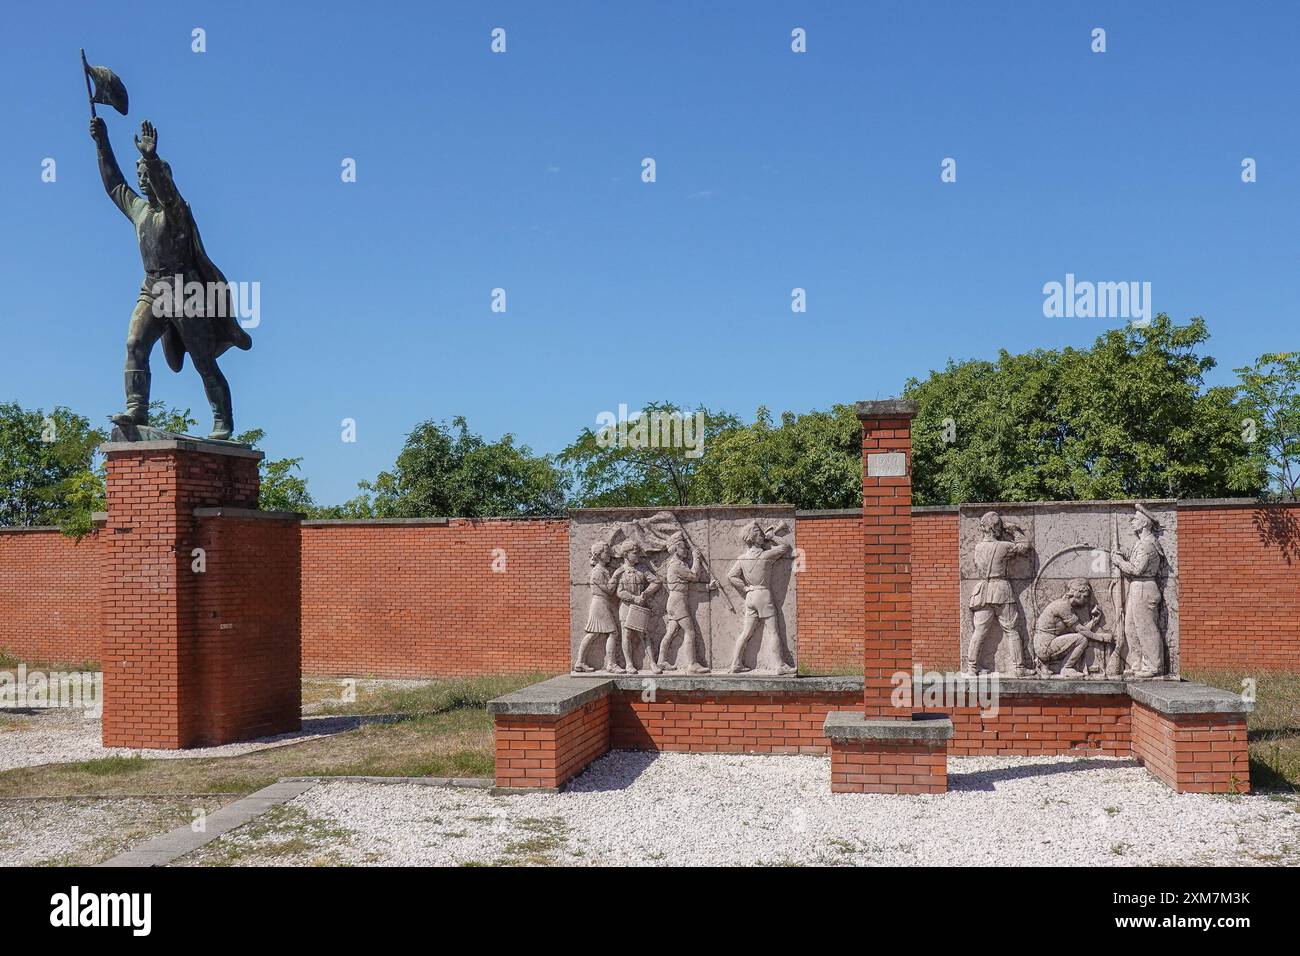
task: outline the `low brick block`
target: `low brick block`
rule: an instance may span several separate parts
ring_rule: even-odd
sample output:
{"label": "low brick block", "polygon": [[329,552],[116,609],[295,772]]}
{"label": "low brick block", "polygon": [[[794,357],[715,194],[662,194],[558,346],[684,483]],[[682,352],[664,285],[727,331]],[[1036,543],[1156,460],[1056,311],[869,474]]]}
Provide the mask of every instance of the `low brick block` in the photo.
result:
{"label": "low brick block", "polygon": [[612,713],[612,749],[705,753],[823,754],[830,750],[830,742],[823,732],[824,721],[831,711],[861,708],[860,692],[757,693],[714,691],[671,691],[661,686],[651,700],[638,691],[620,690],[614,697]]}
{"label": "low brick block", "polygon": [[1242,713],[1204,713],[1168,714],[1135,700],[1132,704],[1132,751],[1152,775],[1180,793],[1248,793],[1250,788],[1246,715]]}
{"label": "low brick block", "polygon": [[947,789],[947,745],[953,734],[953,723],[943,715],[918,715],[909,719],[872,718],[861,712],[839,712],[827,716],[824,731],[831,742],[831,790],[837,793],[944,793]]}
{"label": "low brick block", "polygon": [[831,748],[831,791],[837,793],[890,793],[909,794],[942,793],[947,791],[946,747],[914,743],[895,743],[877,740],[835,741]]}
{"label": "low brick block", "polygon": [[610,749],[610,698],[604,695],[562,715],[497,713],[495,717],[495,782],[498,787],[517,789],[557,789]]}

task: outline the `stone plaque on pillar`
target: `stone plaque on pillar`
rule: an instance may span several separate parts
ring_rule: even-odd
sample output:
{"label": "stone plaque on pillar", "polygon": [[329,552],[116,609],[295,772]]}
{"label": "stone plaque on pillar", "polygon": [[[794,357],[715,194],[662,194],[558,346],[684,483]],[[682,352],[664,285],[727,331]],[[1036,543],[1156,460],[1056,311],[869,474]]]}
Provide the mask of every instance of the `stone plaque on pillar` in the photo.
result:
{"label": "stone plaque on pillar", "polygon": [[906,455],[901,452],[890,452],[888,453],[871,453],[867,455],[867,476],[872,478],[895,477],[903,477],[907,474],[906,469]]}

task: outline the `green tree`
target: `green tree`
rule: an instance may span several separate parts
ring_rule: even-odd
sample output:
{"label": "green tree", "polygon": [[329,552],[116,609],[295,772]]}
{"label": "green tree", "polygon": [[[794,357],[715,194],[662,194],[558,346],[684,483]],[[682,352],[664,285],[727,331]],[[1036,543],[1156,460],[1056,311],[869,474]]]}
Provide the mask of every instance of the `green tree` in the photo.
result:
{"label": "green tree", "polygon": [[[618,440],[618,432],[585,430],[558,457],[573,478],[574,504],[584,507],[645,507],[711,504],[789,504],[808,509],[853,508],[861,506],[861,431],[853,406],[836,404],[830,411],[784,412],[777,424],[768,409],[760,406],[751,425],[734,415],[702,408],[691,413],[670,402],[655,402],[627,421],[628,442]],[[686,443],[638,441],[637,424],[663,415],[676,416],[704,415],[703,441]],[[660,435],[668,433],[661,420]],[[651,434],[647,425],[640,437]]]}
{"label": "green tree", "polygon": [[199,424],[189,408],[181,409],[169,406],[157,399],[149,404],[147,424],[151,427],[172,433],[182,435],[187,434],[189,429]]}
{"label": "green tree", "polygon": [[1262,469],[1267,473],[1270,491],[1279,498],[1300,500],[1300,352],[1286,353],[1270,353],[1260,356],[1253,365],[1235,369],[1240,381],[1235,393],[1249,411],[1243,426],[1243,436],[1254,455],[1247,468]]}
{"label": "green tree", "polygon": [[103,480],[97,476],[94,460],[95,448],[107,438],[105,431],[92,428],[88,419],[60,406],[48,412],[39,409],[25,410],[15,403],[0,404],[0,526],[25,526],[58,525],[73,534],[85,534],[91,529],[91,513],[103,507]]}
{"label": "green tree", "polygon": [[996,361],[953,362],[924,380],[909,379],[904,394],[920,404],[913,426],[915,499],[919,505],[1000,500],[1209,497],[1259,493],[1266,479],[1241,434],[1249,410],[1230,387],[1205,388],[1204,377],[1216,360],[1197,351],[1210,335],[1199,317],[1180,327],[1162,313],[1148,327],[1106,331],[1089,349],[1037,350],[1016,356],[1003,350]]}
{"label": "green tree", "polygon": [[[260,464],[259,508],[265,511],[286,511],[314,515],[318,509],[308,489],[307,481],[301,474],[301,458],[273,459],[264,458]],[[235,436],[234,440],[257,449],[265,437],[263,429],[251,429]]]}
{"label": "green tree", "polygon": [[[683,506],[710,502],[709,495],[718,481],[701,482],[701,476],[712,464],[709,457],[720,436],[740,426],[739,420],[730,414],[710,411],[702,406],[693,412],[669,402],[653,402],[626,420],[626,435],[617,423],[594,430],[585,427],[575,441],[558,454],[557,461],[567,472],[573,489],[572,504],[578,507],[652,507],[662,505]],[[703,429],[697,427],[702,415]]]}
{"label": "green tree", "polygon": [[774,424],[769,409],[760,406],[752,424],[734,427],[721,432],[705,450],[706,463],[698,482],[698,500],[730,504],[792,504],[801,509],[841,509],[862,507],[861,428],[853,405],[834,405],[829,411],[783,412],[779,424]]}
{"label": "green tree", "polygon": [[457,416],[449,426],[444,422],[425,421],[410,432],[392,471],[381,472],[373,482],[359,482],[362,494],[341,506],[317,510],[320,516],[400,518],[435,517],[545,516],[560,514],[565,506],[565,478],[549,456],[535,456],[527,446],[518,446],[510,433],[493,443],[470,431],[465,418]]}

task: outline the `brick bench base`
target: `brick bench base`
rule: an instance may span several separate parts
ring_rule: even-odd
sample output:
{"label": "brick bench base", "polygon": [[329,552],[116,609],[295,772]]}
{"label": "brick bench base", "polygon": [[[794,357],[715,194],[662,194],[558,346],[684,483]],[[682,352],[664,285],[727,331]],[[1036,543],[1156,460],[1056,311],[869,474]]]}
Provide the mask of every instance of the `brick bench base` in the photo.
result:
{"label": "brick bench base", "polygon": [[495,778],[497,787],[513,789],[557,789],[610,749],[609,696],[587,702],[567,714],[558,716],[498,714],[495,721]]}
{"label": "brick bench base", "polygon": [[1125,693],[1111,695],[1011,696],[1001,699],[996,713],[984,713],[978,707],[966,706],[947,709],[956,729],[948,751],[955,756],[1014,756],[1085,755],[1128,756],[1130,752],[1130,701]]}
{"label": "brick bench base", "polygon": [[1246,716],[1250,705],[1233,694],[1185,682],[1069,686],[1073,682],[1004,681],[996,715],[968,707],[952,708],[952,716],[926,715],[913,719],[866,719],[861,712],[861,678],[818,678],[729,680],[717,678],[613,678],[559,677],[488,702],[496,721],[496,785],[512,789],[557,789],[610,749],[713,753],[830,753],[833,792],[939,793],[946,792],[948,748],[956,755],[1076,755],[1137,756],[1155,777],[1179,792],[1249,792]]}
{"label": "brick bench base", "polygon": [[910,719],[866,718],[862,712],[838,712],[827,716],[824,730],[831,742],[831,792],[882,793],[944,793],[947,789],[947,744],[953,733],[953,723],[943,715],[919,715]]}
{"label": "brick bench base", "polygon": [[861,707],[861,678],[658,678],[650,682],[637,678],[596,678],[571,676],[554,678],[491,701],[487,707],[496,717],[496,785],[508,789],[556,789],[610,749],[705,753],[826,754],[832,747],[822,728],[829,713]]}
{"label": "brick bench base", "polygon": [[1168,715],[1136,701],[1132,703],[1132,752],[1152,775],[1180,793],[1248,793],[1250,788],[1246,719],[1243,714],[1211,713]]}
{"label": "brick bench base", "polygon": [[831,791],[838,793],[943,793],[947,791],[946,748],[921,745],[905,745],[863,741],[838,743],[831,748]]}

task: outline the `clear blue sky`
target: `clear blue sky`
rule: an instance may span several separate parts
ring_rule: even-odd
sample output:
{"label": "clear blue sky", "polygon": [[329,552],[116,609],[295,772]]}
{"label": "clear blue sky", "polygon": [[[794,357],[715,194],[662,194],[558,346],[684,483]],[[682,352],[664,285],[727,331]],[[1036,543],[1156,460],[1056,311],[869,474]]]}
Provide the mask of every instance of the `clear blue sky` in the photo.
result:
{"label": "clear blue sky", "polygon": [[[0,353],[0,398],[32,407],[71,406],[98,421],[121,407],[122,340],[142,273],[132,231],[100,189],[77,50],[120,74],[131,94],[131,116],[107,115],[111,139],[123,164],[135,161],[131,133],[148,117],[214,258],[230,278],[262,283],[262,320],[252,353],[227,353],[238,428],[264,427],[272,456],[301,456],[317,501],[335,503],[392,461],[415,422],[461,414],[489,438],[508,430],[538,451],[557,451],[602,411],[662,398],[752,414],[758,404],[795,411],[896,394],[905,380],[955,359],[1089,342],[1113,320],[1044,318],[1042,286],[1071,272],[1084,279],[1151,281],[1156,311],[1209,320],[1219,381],[1263,351],[1297,347],[1296,265],[1300,259],[1300,113],[1296,108],[1300,14],[1295,3],[557,2],[309,2],[9,4],[0,45],[0,82],[7,95],[0,172],[10,194],[0,224],[5,346]],[[156,352],[154,396],[209,416],[196,374],[171,375]],[[490,53],[489,31],[506,28],[508,53]],[[491,288],[507,289],[508,313],[489,311]],[[791,53],[790,30],[808,29],[808,53]],[[808,313],[790,313],[790,290],[807,289]],[[1090,30],[1106,28],[1108,52],[1090,53]],[[191,53],[190,30],[207,29],[208,53]],[[958,160],[958,182],[940,183],[942,158]],[[358,183],[340,182],[342,158],[357,159]],[[1256,158],[1259,182],[1241,183],[1240,161]],[[340,441],[342,418],[358,420],[358,443]],[[640,161],[655,157],[659,181],[641,183]],[[57,183],[41,182],[43,158],[57,160]]]}

